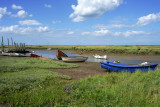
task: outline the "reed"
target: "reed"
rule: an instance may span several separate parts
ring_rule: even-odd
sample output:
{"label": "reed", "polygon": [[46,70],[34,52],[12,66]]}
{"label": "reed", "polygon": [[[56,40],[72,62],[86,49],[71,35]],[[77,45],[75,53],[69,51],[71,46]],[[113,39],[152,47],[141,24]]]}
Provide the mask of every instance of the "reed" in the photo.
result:
{"label": "reed", "polygon": [[31,46],[26,46],[27,49],[47,49],[49,48],[55,50],[59,49],[64,50],[73,50],[77,51],[94,52],[102,52],[107,53],[124,54],[147,54],[160,55],[160,45],[53,45],[55,46],[49,45],[36,45],[38,46],[32,45],[33,46],[29,45]]}

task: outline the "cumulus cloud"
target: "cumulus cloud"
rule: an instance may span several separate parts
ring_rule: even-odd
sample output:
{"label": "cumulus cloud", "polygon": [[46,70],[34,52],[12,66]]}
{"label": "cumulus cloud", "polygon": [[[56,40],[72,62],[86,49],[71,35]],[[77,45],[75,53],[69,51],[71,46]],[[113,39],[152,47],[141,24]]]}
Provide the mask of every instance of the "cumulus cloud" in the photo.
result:
{"label": "cumulus cloud", "polygon": [[19,24],[24,25],[41,25],[41,23],[35,20],[25,20],[23,21],[19,21]]}
{"label": "cumulus cloud", "polygon": [[113,32],[108,30],[100,29],[102,30],[91,32],[82,32],[81,35],[85,35],[98,36],[123,36],[127,37],[137,35],[146,35],[150,34],[150,33],[142,31],[133,31],[119,32]]}
{"label": "cumulus cloud", "polygon": [[0,26],[0,33],[6,33],[21,34],[30,34],[41,33],[45,33],[49,31],[49,28],[47,26],[43,27],[42,26],[34,28],[30,27],[20,27],[17,25],[11,25],[13,26],[8,26],[6,27]]}
{"label": "cumulus cloud", "polygon": [[160,11],[159,13],[153,14],[149,14],[149,15],[138,18],[138,21],[135,26],[145,26],[153,22],[155,22],[160,21]]}
{"label": "cumulus cloud", "polygon": [[32,14],[29,15],[25,10],[22,10],[18,11],[16,15],[11,15],[14,17],[24,18],[28,16],[31,17],[32,17]]}
{"label": "cumulus cloud", "polygon": [[47,4],[43,5],[48,8],[51,8],[53,6],[48,4]]}
{"label": "cumulus cloud", "polygon": [[78,4],[77,6],[73,5],[72,4],[72,8],[74,11],[75,12],[71,13],[69,17],[72,18],[73,18],[73,22],[78,22],[86,20],[92,18],[96,18],[101,16],[108,11],[113,9],[117,7],[121,4],[123,0],[78,0]]}
{"label": "cumulus cloud", "polygon": [[68,35],[71,35],[75,33],[72,31],[67,32]]}
{"label": "cumulus cloud", "polygon": [[12,12],[7,12],[7,7],[2,8],[1,6],[0,8],[0,19],[5,15],[10,15],[11,13]]}
{"label": "cumulus cloud", "polygon": [[22,6],[18,6],[14,4],[12,4],[12,9],[23,9]]}

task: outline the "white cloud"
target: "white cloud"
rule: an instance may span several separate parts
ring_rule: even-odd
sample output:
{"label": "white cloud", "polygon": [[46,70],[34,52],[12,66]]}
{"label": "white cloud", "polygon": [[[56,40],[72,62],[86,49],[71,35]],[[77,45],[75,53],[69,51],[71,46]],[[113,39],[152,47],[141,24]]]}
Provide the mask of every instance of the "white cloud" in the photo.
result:
{"label": "white cloud", "polygon": [[47,27],[40,27],[36,29],[38,32],[45,32],[49,30],[49,28]]}
{"label": "white cloud", "polygon": [[23,9],[22,6],[18,6],[14,4],[12,5],[12,9]]}
{"label": "white cloud", "polygon": [[24,18],[28,16],[31,17],[32,17],[32,14],[28,15],[28,14],[25,10],[21,10],[19,11],[18,11],[16,15],[11,15],[14,17]]}
{"label": "white cloud", "polygon": [[104,29],[115,28],[119,28],[130,27],[130,25],[120,24],[113,24],[109,25],[99,24],[92,27],[97,28]]}
{"label": "white cloud", "polygon": [[12,12],[7,12],[7,7],[2,8],[1,6],[0,8],[0,19],[5,15],[10,15],[11,13]]}
{"label": "white cloud", "polygon": [[3,16],[2,13],[1,15],[0,13],[0,20]]}
{"label": "white cloud", "polygon": [[72,31],[67,32],[68,35],[71,35],[75,33]]}
{"label": "white cloud", "polygon": [[19,25],[11,25],[13,26],[5,27],[0,27],[0,32],[3,33],[16,33],[18,26]]}
{"label": "white cloud", "polygon": [[142,31],[133,31],[119,32],[113,32],[108,30],[100,29],[102,30],[91,32],[82,32],[81,35],[85,35],[96,36],[125,36],[126,37],[138,35],[146,35],[150,34],[150,33]]}
{"label": "white cloud", "polygon": [[124,35],[126,37],[132,36],[135,35],[145,35],[150,34],[148,32],[140,31],[127,31],[121,34]]}
{"label": "white cloud", "polygon": [[41,25],[41,23],[35,20],[25,20],[23,21],[19,21],[19,24],[24,25]]}
{"label": "white cloud", "polygon": [[11,25],[13,26],[8,26],[6,27],[0,26],[0,33],[7,33],[20,34],[24,34],[22,35],[27,34],[34,34],[41,33],[45,33],[49,31],[49,28],[47,26],[43,27],[39,26],[41,27],[31,28],[33,27],[20,27],[17,25]]}
{"label": "white cloud", "polygon": [[48,8],[51,8],[53,6],[48,4],[47,4],[43,5]]}
{"label": "white cloud", "polygon": [[149,14],[149,15],[138,18],[138,21],[135,26],[145,26],[153,22],[155,22],[160,21],[160,12],[156,14]]}
{"label": "white cloud", "polygon": [[73,22],[78,22],[86,20],[92,18],[96,18],[101,16],[108,11],[113,9],[117,7],[121,4],[123,0],[78,0],[78,4],[77,6],[73,5],[72,4],[72,9],[75,11],[68,17],[73,18]]}
{"label": "white cloud", "polygon": [[23,18],[27,16],[28,14],[26,11],[22,10],[21,10],[17,12],[17,17]]}

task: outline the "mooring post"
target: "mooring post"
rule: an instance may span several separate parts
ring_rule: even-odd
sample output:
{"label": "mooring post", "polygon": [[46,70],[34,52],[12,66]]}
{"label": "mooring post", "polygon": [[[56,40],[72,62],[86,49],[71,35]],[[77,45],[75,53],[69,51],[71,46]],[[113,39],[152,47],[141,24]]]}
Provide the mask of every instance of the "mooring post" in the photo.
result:
{"label": "mooring post", "polygon": [[2,52],[4,52],[3,40],[3,35],[2,38],[2,43],[1,44]]}

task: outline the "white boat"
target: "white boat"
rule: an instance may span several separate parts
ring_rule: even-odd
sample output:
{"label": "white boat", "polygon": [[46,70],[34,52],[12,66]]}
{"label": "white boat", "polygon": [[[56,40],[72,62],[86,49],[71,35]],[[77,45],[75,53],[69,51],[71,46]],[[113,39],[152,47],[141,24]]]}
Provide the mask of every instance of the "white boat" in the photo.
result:
{"label": "white boat", "polygon": [[62,57],[62,61],[67,62],[83,62],[87,60],[88,58],[89,57],[79,56],[71,56],[69,57]]}
{"label": "white boat", "polygon": [[12,53],[2,52],[2,55],[5,56],[10,56],[19,57],[20,56],[22,57],[29,56],[21,53]]}
{"label": "white boat", "polygon": [[97,55],[92,55],[97,59],[107,59],[107,55],[99,55],[95,54]]}

